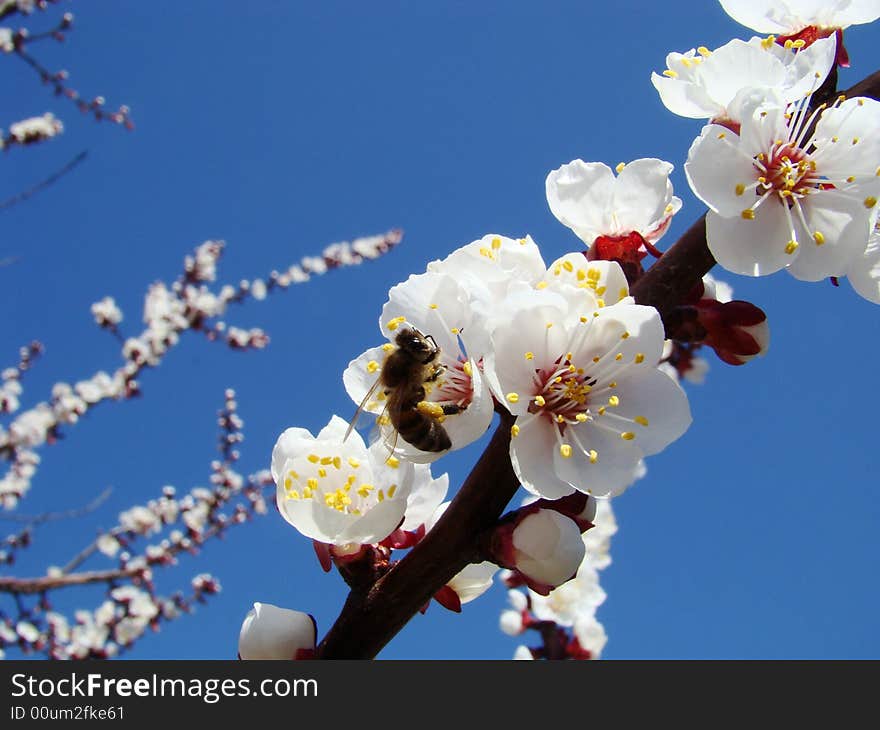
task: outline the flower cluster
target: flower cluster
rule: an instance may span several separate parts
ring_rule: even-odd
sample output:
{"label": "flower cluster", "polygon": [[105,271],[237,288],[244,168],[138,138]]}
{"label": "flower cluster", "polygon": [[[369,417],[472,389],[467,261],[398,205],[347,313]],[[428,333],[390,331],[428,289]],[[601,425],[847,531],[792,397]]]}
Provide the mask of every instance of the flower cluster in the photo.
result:
{"label": "flower cluster", "polygon": [[[53,387],[50,399],[20,413],[5,429],[0,424],[0,458],[11,463],[7,473],[0,477],[0,506],[12,509],[29,488],[40,458],[36,450],[47,443],[53,443],[62,427],[71,426],[98,404],[111,400],[127,400],[140,394],[139,377],[145,368],[158,366],[186,331],[202,332],[209,340],[223,342],[232,349],[260,349],[268,345],[268,336],[262,329],[230,327],[220,318],[231,304],[243,303],[249,299],[262,300],[271,292],[281,291],[338,267],[354,265],[380,256],[402,241],[402,232],[393,230],[383,235],[359,238],[351,242],[330,244],[319,257],[308,255],[282,272],[272,271],[266,279],[243,280],[237,286],[225,285],[216,290],[208,286],[216,279],[217,265],[225,246],[221,241],[206,241],[184,260],[184,273],[172,284],[157,282],[150,286],[145,297],[143,317],[145,328],[138,334],[124,339],[118,330],[124,316],[112,296],[92,304],[91,311],[96,323],[121,338],[123,363],[110,373],[102,370],[72,385],[60,381]],[[21,386],[14,368],[4,370],[0,387],[0,414],[19,411]]]}
{"label": "flower cluster", "polygon": [[[138,640],[149,629],[193,611],[195,606],[220,591],[220,582],[210,574],[200,573],[192,578],[188,595],[178,591],[169,596],[158,595],[154,582],[156,571],[177,565],[180,556],[199,554],[210,540],[224,537],[233,526],[245,524],[268,511],[264,492],[274,482],[267,470],[244,476],[235,469],[239,456],[237,446],[243,439],[243,421],[238,415],[234,391],[228,390],[217,421],[220,428],[218,449],[223,457],[211,463],[210,487],[196,487],[181,497],[173,486],[164,486],[160,497],[122,511],[115,526],[107,529],[63,567],[50,567],[45,576],[30,578],[0,577],[0,591],[18,596],[18,616],[0,614],[0,654],[14,648],[24,653],[41,653],[53,658],[102,658],[115,656]],[[106,598],[94,610],[78,609],[69,616],[54,608],[51,594],[63,588],[88,584],[105,584]],[[0,563],[11,563],[15,552],[32,544],[37,528],[33,527],[3,540]],[[113,567],[104,570],[80,571],[83,562],[93,557],[111,561]],[[74,517],[90,510],[86,508],[53,517]],[[26,597],[37,594],[40,599],[30,606]],[[34,519],[37,524],[52,516]]]}
{"label": "flower cluster", "polygon": [[610,500],[597,500],[590,498],[588,511],[592,520],[590,527],[583,533],[581,546],[583,557],[573,579],[544,594],[529,588],[517,590],[524,584],[514,572],[505,572],[504,579],[509,588],[508,597],[511,608],[504,610],[500,617],[500,629],[510,636],[521,636],[527,631],[535,631],[541,639],[541,645],[534,647],[518,646],[514,654],[515,659],[598,659],[607,641],[605,630],[596,617],[597,608],[605,601],[606,595],[599,583],[599,572],[610,565],[610,539],[618,530]]}
{"label": "flower cluster", "polygon": [[689,150],[685,171],[693,192],[710,208],[706,220],[708,249],[723,268],[742,275],[763,276],[783,269],[800,280],[811,281],[848,276],[859,294],[879,304],[877,273],[867,262],[870,237],[877,221],[880,190],[880,139],[875,132],[880,124],[880,102],[864,97],[834,96],[825,79],[836,80],[836,64],[846,63],[841,31],[850,25],[874,21],[880,14],[875,3],[816,3],[804,0],[769,9],[750,3],[731,0],[722,4],[735,19],[759,31],[780,34],[743,41],[735,40],[713,51],[705,48],[669,55],[663,75],[654,74],[653,81],[665,106],[678,115],[709,120]]}

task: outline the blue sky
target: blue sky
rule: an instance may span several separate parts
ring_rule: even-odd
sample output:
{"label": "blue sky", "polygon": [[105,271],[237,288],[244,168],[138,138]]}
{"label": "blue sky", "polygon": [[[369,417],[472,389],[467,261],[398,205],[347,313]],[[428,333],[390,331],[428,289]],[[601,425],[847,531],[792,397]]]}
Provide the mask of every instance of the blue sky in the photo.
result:
{"label": "blue sky", "polygon": [[[0,199],[32,185],[85,148],[90,156],[77,170],[40,196],[0,213],[0,257],[17,256],[17,263],[0,269],[0,364],[14,364],[18,347],[37,337],[47,353],[25,380],[25,405],[43,400],[56,380],[75,381],[119,364],[118,343],[91,323],[90,303],[111,294],[125,311],[124,332],[137,332],[147,285],[176,278],[184,256],[206,238],[226,239],[220,282],[267,274],[336,241],[403,227],[405,243],[382,260],[339,272],[230,313],[229,323],[266,328],[273,342],[263,353],[235,353],[191,335],[142,381],[144,399],[100,407],[43,454],[44,460],[22,513],[81,506],[111,484],[113,496],[92,516],[42,529],[15,572],[23,576],[66,561],[124,509],[157,495],[165,483],[184,491],[207,482],[224,388],[235,387],[246,428],[242,470],[265,468],[276,436],[291,424],[317,430],[336,412],[347,419],[354,409],[340,382],[345,364],[379,339],[377,320],[389,288],[457,247],[488,233],[534,236],[548,261],[580,245],[551,215],[543,195],[546,172],[574,158],[611,164],[654,155],[674,163],[673,185],[685,204],[661,245],[667,245],[704,211],[688,190],[681,166],[701,124],[668,114],[650,84],[650,72],[664,68],[665,53],[750,36],[713,2],[559,2],[321,3],[204,1],[60,4],[76,13],[75,29],[63,45],[45,43],[34,51],[50,69],[68,68],[73,88],[131,106],[135,132],[93,122],[48,91],[16,58],[2,58],[3,124],[50,110],[65,121],[66,133],[47,146],[4,153]],[[880,504],[874,467],[878,310],[847,287],[801,284],[784,273],[755,281],[720,273],[741,297],[766,309],[773,334],[768,357],[736,369],[714,360],[706,386],[688,388],[695,423],[681,440],[648,462],[648,476],[614,503],[621,529],[612,541],[613,564],[602,575],[609,597],[598,613],[609,635],[606,658],[876,658]],[[225,590],[207,606],[147,637],[128,655],[133,658],[233,658],[240,621],[254,600],[313,612],[323,633],[335,618],[346,594],[341,578],[321,573],[308,541],[272,513],[156,578],[160,591],[172,592],[201,570],[219,575]],[[384,658],[507,658],[517,643],[496,628],[506,593],[497,586],[457,617],[436,605],[413,620],[380,656]],[[844,88],[877,68],[878,28],[863,25],[846,33],[854,68],[841,77]],[[435,464],[459,485],[479,453],[480,443]],[[58,605],[97,606],[100,595],[69,595]]]}

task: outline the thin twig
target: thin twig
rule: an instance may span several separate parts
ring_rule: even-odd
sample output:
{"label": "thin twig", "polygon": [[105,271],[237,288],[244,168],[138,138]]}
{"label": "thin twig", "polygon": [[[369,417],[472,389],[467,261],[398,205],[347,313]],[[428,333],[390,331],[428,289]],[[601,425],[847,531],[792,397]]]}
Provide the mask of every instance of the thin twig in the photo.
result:
{"label": "thin twig", "polygon": [[4,210],[28,199],[34,195],[49,187],[84,161],[88,154],[88,150],[83,150],[61,168],[34,186],[5,200],[0,203],[0,210]]}

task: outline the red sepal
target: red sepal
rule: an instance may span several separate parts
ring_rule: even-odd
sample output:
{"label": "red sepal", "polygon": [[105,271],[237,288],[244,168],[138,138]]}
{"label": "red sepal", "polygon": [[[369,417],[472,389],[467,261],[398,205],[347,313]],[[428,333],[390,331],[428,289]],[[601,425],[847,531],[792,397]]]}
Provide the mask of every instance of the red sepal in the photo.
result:
{"label": "red sepal", "polygon": [[441,605],[449,610],[457,613],[461,613],[461,602],[459,596],[452,588],[447,585],[445,585],[434,594],[434,599]]}
{"label": "red sepal", "polygon": [[313,540],[313,547],[320,564],[324,572],[329,572],[332,567],[332,559],[330,550],[331,546],[328,544]]}

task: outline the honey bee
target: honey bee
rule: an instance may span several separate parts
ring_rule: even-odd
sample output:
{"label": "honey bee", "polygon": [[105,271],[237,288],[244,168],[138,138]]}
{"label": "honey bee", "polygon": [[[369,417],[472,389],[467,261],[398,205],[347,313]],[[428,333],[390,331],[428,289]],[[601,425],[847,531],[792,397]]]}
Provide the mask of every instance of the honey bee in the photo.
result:
{"label": "honey bee", "polygon": [[442,417],[462,412],[466,406],[428,402],[424,401],[426,393],[425,384],[436,381],[446,369],[437,362],[440,350],[433,338],[412,327],[405,327],[393,338],[396,348],[385,359],[378,379],[364,398],[349,426],[346,438],[353,428],[358,417],[378,387],[383,387],[387,398],[385,410],[394,430],[393,452],[398,436],[419,450],[429,452],[440,452],[451,448],[451,439],[441,423]]}

